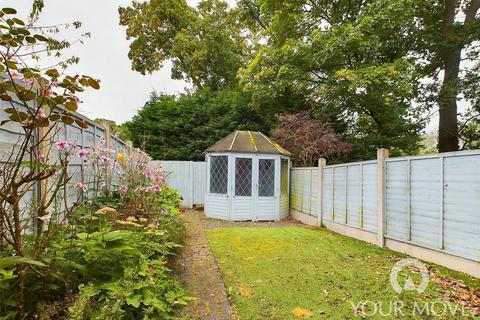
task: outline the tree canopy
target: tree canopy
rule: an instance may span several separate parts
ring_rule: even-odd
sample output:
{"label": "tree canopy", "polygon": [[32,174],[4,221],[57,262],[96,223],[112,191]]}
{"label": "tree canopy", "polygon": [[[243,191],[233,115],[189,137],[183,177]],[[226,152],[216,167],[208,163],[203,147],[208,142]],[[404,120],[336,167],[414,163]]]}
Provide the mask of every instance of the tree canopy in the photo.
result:
{"label": "tree canopy", "polygon": [[143,73],[152,72],[161,68],[166,60],[173,61],[172,78],[177,79],[191,80],[197,89],[219,89],[237,84],[236,73],[241,64],[244,53],[246,39],[240,37],[240,31],[234,12],[230,11],[226,2],[214,0],[201,1],[197,8],[190,7],[185,0],[153,0],[145,2],[135,2],[129,7],[119,8],[120,24],[127,27],[127,39],[134,39],[130,47],[129,57],[132,61],[132,69]]}
{"label": "tree canopy", "polygon": [[[127,27],[127,37],[133,40],[129,54],[134,69],[144,73],[156,70],[168,59],[173,60],[172,77],[192,80],[199,93],[205,88],[219,92],[225,89],[243,92],[245,108],[249,108],[268,125],[269,134],[279,125],[276,114],[307,111],[334,132],[339,139],[351,145],[350,159],[372,159],[378,147],[389,148],[394,155],[415,154],[421,147],[421,136],[431,115],[439,114],[439,151],[447,151],[475,147],[478,135],[480,66],[479,55],[480,20],[478,16],[480,0],[297,0],[238,0],[236,7],[230,8],[223,0],[203,0],[195,7],[189,6],[185,0],[151,0],[120,9],[121,24]],[[471,107],[463,114],[459,114],[456,103],[461,98]]]}
{"label": "tree canopy", "polygon": [[242,93],[234,90],[226,90],[215,92],[205,90],[198,92],[194,95],[184,95],[179,97],[153,94],[150,100],[131,121],[126,123],[127,133],[136,145],[140,146],[144,145],[145,150],[155,159],[174,160],[204,160],[204,150],[235,130],[248,130],[268,132],[269,129],[258,113],[248,107],[249,97]]}

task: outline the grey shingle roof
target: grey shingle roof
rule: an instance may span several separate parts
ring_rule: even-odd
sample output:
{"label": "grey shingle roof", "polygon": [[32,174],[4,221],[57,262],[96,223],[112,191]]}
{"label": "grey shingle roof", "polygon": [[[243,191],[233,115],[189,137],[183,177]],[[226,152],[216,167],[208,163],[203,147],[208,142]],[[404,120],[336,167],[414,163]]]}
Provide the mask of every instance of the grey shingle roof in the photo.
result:
{"label": "grey shingle roof", "polygon": [[276,143],[271,140],[262,133],[253,131],[239,131],[237,130],[222,139],[206,150],[207,153],[214,152],[228,152],[251,153],[274,154],[278,154],[287,156],[291,156],[291,153]]}

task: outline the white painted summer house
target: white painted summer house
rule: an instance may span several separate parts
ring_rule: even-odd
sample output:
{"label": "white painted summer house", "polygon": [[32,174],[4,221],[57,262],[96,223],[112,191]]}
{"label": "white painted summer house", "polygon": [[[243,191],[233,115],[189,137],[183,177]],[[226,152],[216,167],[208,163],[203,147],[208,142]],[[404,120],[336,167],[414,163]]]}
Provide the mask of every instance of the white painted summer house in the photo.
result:
{"label": "white painted summer house", "polygon": [[244,131],[235,131],[206,150],[207,178],[207,184],[205,204],[205,210],[206,216],[225,220],[238,221],[250,220],[254,221],[265,220],[279,220],[287,216],[289,211],[289,185],[290,153],[260,132]]}

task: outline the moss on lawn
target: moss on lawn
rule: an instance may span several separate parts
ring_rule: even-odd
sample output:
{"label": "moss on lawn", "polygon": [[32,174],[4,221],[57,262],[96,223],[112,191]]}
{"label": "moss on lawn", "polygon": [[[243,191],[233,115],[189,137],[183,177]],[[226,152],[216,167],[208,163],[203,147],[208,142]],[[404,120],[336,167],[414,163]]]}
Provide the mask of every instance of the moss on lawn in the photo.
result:
{"label": "moss on lawn", "polygon": [[[434,314],[413,317],[415,303],[421,307],[426,303],[439,302],[435,305],[437,314],[442,313],[441,318],[460,318],[460,309],[454,317],[444,313],[439,300],[446,295],[444,290],[431,280],[426,291],[421,294],[413,291],[404,291],[398,295],[392,288],[389,281],[390,268],[404,255],[322,229],[316,229],[300,227],[279,227],[277,228],[229,228],[208,230],[208,237],[211,247],[218,262],[226,284],[241,320],[268,319],[274,320],[297,319],[302,316],[312,319],[362,319],[362,315],[370,319],[392,319],[433,318]],[[456,272],[435,266],[435,274],[440,275],[447,274],[464,282],[471,287],[480,288],[480,281]],[[356,309],[352,306],[364,301],[371,301],[365,309]],[[393,304],[400,300],[404,307],[396,307],[403,312],[394,314]],[[408,271],[402,273],[403,280],[408,274],[414,279],[419,279],[419,275]],[[380,307],[387,316],[373,315],[374,309]]]}

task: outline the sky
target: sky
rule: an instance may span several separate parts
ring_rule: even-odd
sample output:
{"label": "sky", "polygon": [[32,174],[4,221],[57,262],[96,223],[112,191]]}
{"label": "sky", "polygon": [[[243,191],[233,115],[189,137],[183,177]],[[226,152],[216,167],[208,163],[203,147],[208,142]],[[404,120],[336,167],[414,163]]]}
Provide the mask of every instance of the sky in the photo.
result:
{"label": "sky", "polygon": [[[82,24],[81,32],[91,32],[91,38],[85,40],[84,44],[76,44],[71,48],[64,51],[64,57],[75,55],[80,58],[80,62],[67,68],[67,74],[85,74],[101,80],[101,90],[90,89],[78,95],[83,102],[79,107],[79,112],[90,118],[105,118],[122,123],[132,118],[148,99],[150,92],[155,91],[170,94],[182,93],[186,87],[192,87],[187,82],[170,79],[170,63],[166,63],[162,69],[150,75],[144,76],[135,71],[131,70],[131,64],[128,57],[129,43],[125,36],[125,28],[118,25],[118,6],[128,6],[132,0],[83,0],[79,1],[63,0],[45,0],[45,7],[39,19],[38,25],[50,25],[81,20]],[[0,0],[1,7],[13,7],[19,12],[20,16],[27,17],[30,11],[32,0]],[[73,40],[79,32],[68,31],[61,34],[57,37]]]}

